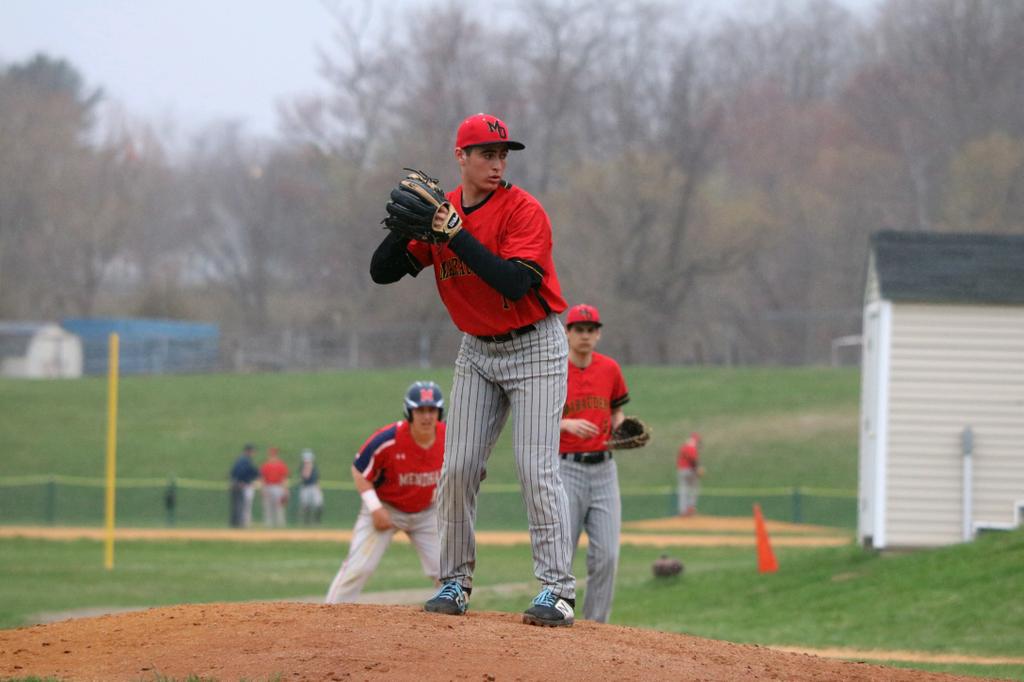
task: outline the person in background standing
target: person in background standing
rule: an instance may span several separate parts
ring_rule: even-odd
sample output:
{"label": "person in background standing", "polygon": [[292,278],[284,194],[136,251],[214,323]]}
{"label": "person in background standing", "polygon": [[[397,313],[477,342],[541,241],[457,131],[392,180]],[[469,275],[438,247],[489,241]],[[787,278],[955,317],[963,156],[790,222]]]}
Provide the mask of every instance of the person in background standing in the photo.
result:
{"label": "person in background standing", "polygon": [[286,525],[285,518],[286,506],[288,499],[287,481],[289,473],[288,466],[279,458],[279,449],[271,446],[268,450],[268,457],[260,469],[263,485],[263,503],[264,519],[266,527],[282,527]]}
{"label": "person in background standing", "polygon": [[698,433],[692,432],[680,449],[677,462],[678,500],[678,512],[680,516],[691,516],[695,514],[698,500],[700,481],[704,474],[704,469],[699,460],[699,449],[701,438]]}
{"label": "person in background standing", "polygon": [[320,524],[323,504],[323,494],[319,484],[319,472],[315,460],[315,455],[311,449],[305,448],[302,453],[300,468],[300,480],[299,503],[300,515],[305,525]]}
{"label": "person in background standing", "polygon": [[235,461],[229,473],[230,481],[230,526],[236,528],[247,528],[251,523],[251,516],[254,493],[253,483],[259,476],[259,472],[253,462],[253,454],[255,449],[252,444],[246,444],[241,453]]}

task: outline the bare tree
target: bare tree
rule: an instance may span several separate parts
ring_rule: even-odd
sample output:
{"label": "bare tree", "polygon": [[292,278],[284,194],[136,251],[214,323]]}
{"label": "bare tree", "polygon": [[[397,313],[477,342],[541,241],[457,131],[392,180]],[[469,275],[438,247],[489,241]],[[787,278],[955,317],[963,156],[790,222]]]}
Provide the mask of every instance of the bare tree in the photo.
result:
{"label": "bare tree", "polygon": [[773,3],[752,3],[747,12],[726,20],[712,32],[709,48],[716,53],[712,68],[724,92],[735,95],[769,86],[782,92],[787,99],[795,102],[810,103],[832,97],[839,93],[857,66],[857,22],[849,12],[833,0],[806,0],[798,2],[777,1]]}
{"label": "bare tree", "polygon": [[[0,167],[4,176],[0,214],[0,287],[12,312],[48,316],[91,313],[104,272],[121,250],[124,233],[131,221],[130,174],[116,145],[92,145],[89,137],[94,121],[94,107],[101,97],[99,90],[88,92],[79,73],[69,63],[40,55],[22,64],[12,65],[0,78]],[[36,292],[29,301],[23,298],[28,291]]]}
{"label": "bare tree", "polygon": [[226,124],[206,131],[196,142],[189,175],[191,181],[188,219],[200,229],[199,250],[209,285],[222,285],[227,288],[245,331],[254,332],[265,328],[268,322],[268,305],[278,245],[284,236],[278,222],[280,215],[274,201],[269,151],[259,149],[255,143],[244,141],[237,127]]}
{"label": "bare tree", "polygon": [[913,211],[906,226],[931,230],[941,209],[943,186],[950,156],[969,140],[981,138],[998,129],[1019,134],[1024,123],[1020,115],[1024,102],[1024,6],[990,0],[938,0],[932,3],[915,0],[892,0],[884,5],[871,44],[870,65],[851,85],[846,100],[849,111],[880,144],[900,151],[905,161],[907,182],[913,198]]}
{"label": "bare tree", "polygon": [[522,32],[523,40],[529,40],[531,50],[522,58],[527,76],[523,87],[533,103],[531,120],[522,122],[534,132],[532,165],[539,170],[531,189],[540,194],[547,192],[554,177],[562,177],[587,151],[591,139],[584,135],[587,129],[579,123],[586,120],[585,113],[593,104],[592,95],[606,76],[594,67],[599,53],[610,49],[613,44],[613,29],[624,13],[617,3],[589,1],[552,3],[534,0],[525,5],[522,19],[530,29]]}
{"label": "bare tree", "polygon": [[335,30],[333,50],[319,49],[320,74],[329,88],[325,95],[302,98],[290,105],[282,108],[282,127],[286,138],[293,144],[314,146],[323,153],[342,158],[364,173],[374,158],[374,153],[392,121],[390,113],[394,107],[400,87],[395,78],[401,78],[401,51],[393,44],[394,36],[377,25],[374,5],[367,4],[354,13],[334,3],[325,3],[334,20]]}
{"label": "bare tree", "polygon": [[165,130],[132,120],[97,120],[98,97],[68,63],[43,57],[0,69],[0,316],[51,316],[97,312],[197,315],[220,321],[227,334],[290,330],[362,339],[388,361],[404,357],[395,334],[424,333],[410,345],[424,354],[452,341],[451,326],[426,274],[386,288],[373,286],[366,273],[388,193],[406,166],[421,167],[452,187],[458,179],[452,156],[454,126],[467,114],[485,110],[506,118],[529,150],[511,157],[508,177],[539,197],[551,216],[560,281],[567,298],[599,304],[611,323],[637,332],[606,340],[625,362],[807,362],[822,358],[831,335],[855,332],[869,233],[878,228],[1024,231],[1024,3],[999,0],[885,0],[869,27],[835,0],[747,3],[733,15],[699,14],[692,4],[651,1],[539,0],[499,7],[440,0],[400,10],[323,0],[334,16],[337,40],[320,55],[325,92],[281,107],[281,140],[261,143],[230,124],[209,128],[186,153],[174,155]]}

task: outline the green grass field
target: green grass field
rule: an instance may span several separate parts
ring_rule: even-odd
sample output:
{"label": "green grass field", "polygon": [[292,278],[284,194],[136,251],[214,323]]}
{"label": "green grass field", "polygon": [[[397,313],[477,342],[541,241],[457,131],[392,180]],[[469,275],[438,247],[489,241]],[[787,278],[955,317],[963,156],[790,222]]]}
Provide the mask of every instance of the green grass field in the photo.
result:
{"label": "green grass field", "polygon": [[[612,622],[743,642],[915,650],[1024,657],[1024,580],[1024,533],[987,534],[972,544],[885,558],[857,548],[777,551],[782,569],[776,575],[758,576],[752,549],[698,548],[673,551],[687,566],[682,578],[655,582],[649,565],[661,550],[624,547]],[[627,518],[666,515],[671,497],[642,491],[674,487],[674,459],[679,444],[692,429],[705,435],[706,491],[803,487],[855,490],[859,375],[854,369],[624,368],[633,400],[626,408],[650,423],[655,435],[648,449],[617,455]],[[163,479],[173,476],[222,482],[242,442],[280,446],[292,463],[302,447],[315,448],[324,479],[346,483],[353,452],[376,427],[400,416],[402,392],[411,381],[426,377],[450,389],[450,370],[294,374],[128,377],[121,383],[118,476]],[[115,572],[103,571],[101,544],[87,541],[0,540],[0,627],[14,627],[42,613],[89,607],[127,607],[196,602],[316,597],[324,593],[347,548],[323,543],[119,542]],[[5,457],[4,476],[51,475],[102,477],[105,447],[106,381],[93,378],[62,382],[0,381],[0,441]],[[535,592],[529,547],[480,547],[477,586],[522,584],[522,592],[474,593],[474,610],[521,611]],[[481,503],[481,527],[525,527],[506,434],[492,455]],[[417,559],[408,545],[394,545],[368,587],[370,591],[424,586]],[[216,489],[181,492],[178,525],[225,525],[226,494]],[[101,488],[62,489],[60,522],[96,523],[101,516]],[[119,515],[133,510],[140,525],[163,523],[159,490],[119,488]],[[43,516],[39,496],[19,498],[18,488],[0,488],[0,524]],[[912,665],[919,668],[1024,680],[1024,666]],[[328,496],[328,525],[349,526],[357,511],[355,497],[337,489]],[[704,513],[749,514],[750,498],[709,494],[701,500]],[[805,512],[839,516],[827,496],[805,500]],[[786,519],[789,501],[765,498],[765,512]],[[586,573],[580,556],[576,574]]]}
{"label": "green grass field", "polygon": [[[627,367],[625,371],[633,398],[626,411],[644,417],[655,433],[649,447],[621,454],[617,457],[626,518],[658,517],[671,511],[677,449],[690,431],[699,430],[704,436],[703,458],[708,471],[704,510],[713,514],[749,514],[751,497],[715,496],[715,490],[813,487],[849,491],[845,499],[808,499],[803,506],[809,521],[851,526],[856,504],[849,495],[856,488],[858,373],[848,369],[754,369]],[[156,480],[149,489],[118,489],[119,517],[138,526],[164,523],[161,482],[172,477],[221,482],[243,442],[279,446],[293,467],[303,446],[315,449],[323,479],[350,485],[348,470],[354,452],[376,428],[400,416],[404,389],[417,378],[434,379],[448,393],[451,370],[398,370],[329,373],[128,377],[121,380],[117,470],[120,478]],[[107,411],[105,377],[59,382],[0,380],[0,444],[5,448],[5,476],[54,475],[103,478]],[[102,516],[102,488],[60,486],[55,504],[41,484],[6,489],[0,499],[0,522],[98,523]],[[524,518],[518,497],[507,428],[489,462],[484,495],[497,494],[481,521],[482,527],[520,527]],[[180,488],[177,515],[181,525],[224,525],[226,496],[217,484],[212,490]],[[325,521],[330,525],[347,526],[355,515],[353,495],[329,490]],[[769,517],[788,519],[793,511],[787,492],[761,501]]]}
{"label": "green grass field", "polygon": [[[306,374],[279,374],[124,377],[120,383],[118,474],[127,477],[181,477],[221,480],[244,441],[280,446],[288,461],[296,461],[302,447],[312,447],[318,454],[324,478],[346,481],[352,454],[377,427],[401,416],[402,397],[409,382],[421,378],[436,380],[447,394],[451,371],[413,369]],[[668,367],[626,367],[632,400],[626,412],[641,415],[655,430],[651,446],[620,461],[622,484],[664,485],[670,482],[675,453],[691,429],[703,432],[711,486],[812,486],[852,488],[856,485],[856,435],[859,375],[850,369],[715,369]],[[7,473],[103,476],[106,427],[106,378],[86,378],[72,381],[25,381],[0,379],[0,440],[4,447]],[[495,481],[514,483],[507,433],[490,461],[489,474]]]}

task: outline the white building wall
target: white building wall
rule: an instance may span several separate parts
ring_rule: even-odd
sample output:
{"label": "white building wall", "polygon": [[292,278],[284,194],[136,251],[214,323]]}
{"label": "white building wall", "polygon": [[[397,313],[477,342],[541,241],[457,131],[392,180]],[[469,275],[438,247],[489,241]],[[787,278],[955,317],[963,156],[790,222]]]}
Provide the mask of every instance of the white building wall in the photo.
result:
{"label": "white building wall", "polygon": [[53,324],[42,325],[32,333],[25,347],[24,354],[2,358],[0,362],[0,375],[19,378],[74,378],[82,376],[83,362],[83,351],[80,338]]}
{"label": "white building wall", "polygon": [[889,344],[892,306],[888,301],[874,301],[865,306],[861,368],[861,402],[859,432],[858,510],[858,542],[878,547],[885,544],[885,481],[888,419],[887,409],[888,401]]}
{"label": "white building wall", "polygon": [[962,540],[962,431],[969,425],[974,431],[973,505],[969,512],[974,523],[1011,524],[1014,520],[1014,502],[1024,498],[1024,306],[949,305],[893,303],[888,398],[885,546],[937,546]]}

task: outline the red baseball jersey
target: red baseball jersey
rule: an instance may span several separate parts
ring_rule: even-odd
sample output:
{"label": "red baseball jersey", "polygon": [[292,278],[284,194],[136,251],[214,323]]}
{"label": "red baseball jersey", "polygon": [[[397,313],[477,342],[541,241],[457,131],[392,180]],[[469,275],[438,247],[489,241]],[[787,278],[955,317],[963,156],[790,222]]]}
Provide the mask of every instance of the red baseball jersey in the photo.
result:
{"label": "red baseball jersey", "polygon": [[473,209],[468,217],[462,209],[462,186],[447,194],[448,198],[463,219],[463,227],[494,254],[503,259],[519,259],[536,265],[541,270],[542,280],[540,287],[529,292],[518,301],[510,301],[479,277],[445,244],[432,245],[416,241],[410,242],[408,250],[424,267],[432,264],[439,293],[455,325],[464,332],[474,335],[497,335],[537,322],[552,312],[561,313],[567,306],[562,295],[552,256],[552,232],[549,218],[540,203],[526,191],[514,186],[502,184],[484,203]]}
{"label": "red baseball jersey", "polygon": [[266,461],[261,467],[260,471],[264,483],[274,485],[282,483],[288,476],[289,470],[286,464],[280,459]]}
{"label": "red baseball jersey", "polygon": [[677,468],[681,470],[688,469],[692,469],[696,470],[699,464],[698,448],[693,439],[689,439],[681,446],[677,460]]}
{"label": "red baseball jersey", "polygon": [[432,503],[436,486],[439,481],[444,452],[444,444],[446,425],[442,422],[438,422],[434,444],[429,448],[423,448],[416,443],[411,434],[409,421],[403,420],[381,427],[366,441],[355,457],[354,465],[375,488],[379,499],[404,512],[413,513],[424,510]]}
{"label": "red baseball jersey", "polygon": [[590,363],[585,369],[568,362],[568,387],[567,396],[562,418],[585,419],[595,424],[600,431],[596,436],[584,439],[566,432],[561,433],[560,452],[595,452],[607,449],[607,441],[611,432],[611,412],[629,401],[628,389],[619,364],[610,357],[594,352]]}

